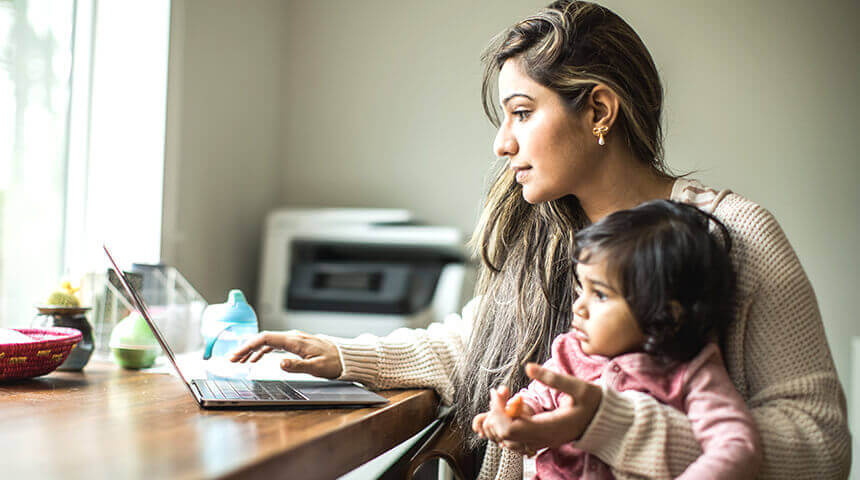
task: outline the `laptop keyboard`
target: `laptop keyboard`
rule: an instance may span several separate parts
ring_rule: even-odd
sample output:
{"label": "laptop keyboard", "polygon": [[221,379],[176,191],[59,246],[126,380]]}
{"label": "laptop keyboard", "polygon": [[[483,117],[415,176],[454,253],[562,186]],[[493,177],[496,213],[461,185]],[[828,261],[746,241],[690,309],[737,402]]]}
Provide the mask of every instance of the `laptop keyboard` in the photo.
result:
{"label": "laptop keyboard", "polygon": [[199,389],[204,399],[232,400],[307,400],[307,397],[302,394],[285,382],[281,381],[246,380],[236,379],[238,380],[194,380],[193,382]]}

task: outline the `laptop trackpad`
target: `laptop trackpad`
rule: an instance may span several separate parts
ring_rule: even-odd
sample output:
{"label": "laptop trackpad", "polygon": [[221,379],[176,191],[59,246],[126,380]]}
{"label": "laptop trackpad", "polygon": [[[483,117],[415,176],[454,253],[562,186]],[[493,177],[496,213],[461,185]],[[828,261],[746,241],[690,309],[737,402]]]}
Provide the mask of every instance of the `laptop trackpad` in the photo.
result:
{"label": "laptop trackpad", "polygon": [[385,398],[357,386],[351,382],[339,381],[290,380],[288,383],[294,388],[304,395],[310,400],[317,401],[326,401],[347,402],[358,401],[365,402],[370,401],[387,402]]}

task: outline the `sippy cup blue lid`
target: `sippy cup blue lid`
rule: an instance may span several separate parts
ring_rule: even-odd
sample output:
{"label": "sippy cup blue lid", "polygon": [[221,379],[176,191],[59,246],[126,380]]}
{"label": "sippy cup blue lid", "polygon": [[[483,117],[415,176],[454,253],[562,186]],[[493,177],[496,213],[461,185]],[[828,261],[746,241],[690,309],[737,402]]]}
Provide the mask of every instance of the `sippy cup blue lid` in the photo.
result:
{"label": "sippy cup blue lid", "polygon": [[238,289],[232,289],[228,295],[228,301],[225,309],[220,312],[221,316],[220,321],[231,323],[257,323],[256,315],[252,307],[248,304],[242,291]]}

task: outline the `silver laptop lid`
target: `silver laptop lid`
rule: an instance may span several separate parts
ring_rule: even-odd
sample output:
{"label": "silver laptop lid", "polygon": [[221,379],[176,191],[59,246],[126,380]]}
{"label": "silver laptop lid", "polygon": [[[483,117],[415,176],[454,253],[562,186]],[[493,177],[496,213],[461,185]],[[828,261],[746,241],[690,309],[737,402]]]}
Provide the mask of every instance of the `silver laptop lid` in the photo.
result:
{"label": "silver laptop lid", "polygon": [[104,250],[126,292],[130,297],[138,310],[150,327],[154,335],[164,351],[171,364],[195,399],[199,398],[182,373],[176,362],[172,351],[164,336],[150,316],[147,308],[143,300],[132,286],[112,256],[106,245],[102,245]]}

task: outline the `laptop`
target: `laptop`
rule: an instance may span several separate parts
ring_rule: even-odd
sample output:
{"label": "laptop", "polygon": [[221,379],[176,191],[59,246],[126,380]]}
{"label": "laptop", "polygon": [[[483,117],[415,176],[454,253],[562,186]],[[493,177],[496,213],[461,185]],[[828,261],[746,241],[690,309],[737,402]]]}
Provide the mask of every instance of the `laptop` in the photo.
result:
{"label": "laptop", "polygon": [[115,261],[105,244],[104,250],[124,288],[138,310],[148,324],[171,364],[198,404],[204,408],[255,407],[285,407],[289,408],[380,405],[389,401],[385,398],[370,391],[353,382],[329,380],[249,380],[237,379],[223,380],[193,379],[189,382],[183,374],[166,339],[150,316],[144,302]]}

